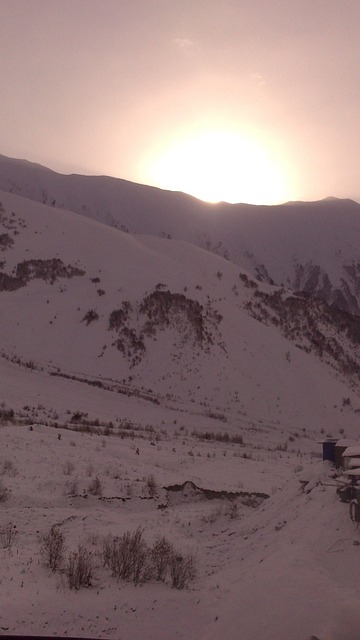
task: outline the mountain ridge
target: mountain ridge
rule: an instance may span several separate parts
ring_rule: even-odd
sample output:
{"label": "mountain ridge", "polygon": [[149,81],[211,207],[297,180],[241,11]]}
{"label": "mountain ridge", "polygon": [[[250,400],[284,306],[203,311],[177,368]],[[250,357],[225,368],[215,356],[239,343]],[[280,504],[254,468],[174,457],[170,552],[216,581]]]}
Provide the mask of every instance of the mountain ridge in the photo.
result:
{"label": "mountain ridge", "polygon": [[41,166],[0,156],[0,188],[51,206],[73,211],[127,232],[184,240],[228,259],[263,280],[307,292],[329,304],[351,313],[360,314],[360,293],[359,289],[360,267],[357,248],[360,241],[360,205],[353,200],[332,198],[310,203],[300,202],[267,206],[223,203],[209,204],[182,193],[167,191],[105,176],[84,176],[59,174]]}

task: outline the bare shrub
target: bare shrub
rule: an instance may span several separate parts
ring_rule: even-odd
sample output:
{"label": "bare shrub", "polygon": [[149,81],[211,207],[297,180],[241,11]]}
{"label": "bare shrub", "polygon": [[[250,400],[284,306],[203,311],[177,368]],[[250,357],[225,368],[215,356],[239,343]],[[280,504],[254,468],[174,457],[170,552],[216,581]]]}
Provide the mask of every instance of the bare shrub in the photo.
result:
{"label": "bare shrub", "polygon": [[211,524],[215,522],[216,520],[222,516],[222,505],[219,505],[219,506],[213,509],[207,514],[202,516],[202,522],[206,524]]}
{"label": "bare shrub", "polygon": [[231,519],[236,519],[238,516],[238,506],[236,502],[232,502],[229,506],[226,511],[226,515]]}
{"label": "bare shrub", "polygon": [[44,534],[41,538],[41,547],[40,551],[46,565],[54,572],[61,569],[63,563],[65,548],[66,550],[64,536],[59,529],[57,525],[53,525],[48,533]]}
{"label": "bare shrub", "polygon": [[72,475],[73,471],[74,471],[75,467],[74,463],[70,461],[67,461],[63,463],[62,467],[64,475],[68,475],[66,476]]}
{"label": "bare shrub", "polygon": [[16,525],[11,524],[13,523],[8,523],[4,528],[0,530],[0,544],[3,549],[11,549],[16,535],[17,533]]}
{"label": "bare shrub", "polygon": [[103,566],[108,567],[113,573],[113,569],[115,562],[114,556],[116,552],[115,548],[116,544],[115,541],[119,539],[110,534],[104,538],[102,544],[102,554]]}
{"label": "bare shrub", "polygon": [[88,488],[88,492],[92,495],[97,496],[102,496],[103,494],[103,489],[102,484],[98,476],[96,476],[89,484]]}
{"label": "bare shrub", "polygon": [[151,550],[151,558],[154,569],[154,575],[156,579],[163,582],[166,580],[171,561],[174,555],[174,550],[173,546],[165,537],[161,537],[156,540]]}
{"label": "bare shrub", "polygon": [[78,489],[79,484],[77,478],[74,479],[66,482],[65,488],[67,494],[73,497],[79,494],[79,487]]}
{"label": "bare shrub", "polygon": [[150,496],[154,497],[157,493],[157,484],[153,475],[148,476],[148,477],[146,482],[149,493]]}
{"label": "bare shrub", "polygon": [[189,582],[196,576],[196,562],[194,557],[191,553],[184,556],[176,552],[172,556],[170,560],[170,574],[172,582],[172,587],[178,589],[182,589],[188,586]]}
{"label": "bare shrub", "polygon": [[90,533],[86,538],[87,541],[91,546],[96,547],[98,546],[100,541],[100,537],[99,534],[95,533]]}
{"label": "bare shrub", "polygon": [[126,532],[122,537],[110,535],[103,540],[102,556],[104,566],[109,568],[115,578],[132,581],[135,585],[142,584],[154,578],[164,582],[169,578],[173,587],[179,589],[185,588],[196,575],[196,564],[195,557],[191,554],[185,555],[175,550],[172,544],[164,537],[158,538],[150,549],[143,539],[143,530],[139,526],[134,533]]}
{"label": "bare shrub", "polygon": [[65,568],[65,575],[67,579],[69,588],[77,590],[83,587],[91,587],[93,583],[93,556],[91,552],[87,550],[84,546],[80,544],[77,550],[69,554]]}
{"label": "bare shrub", "polygon": [[136,585],[144,582],[150,579],[152,572],[149,563],[150,551],[143,539],[143,531],[139,526],[134,533],[127,532],[121,537],[108,536],[105,540],[103,546],[103,559],[104,565],[109,567],[113,576],[119,579],[131,580]]}
{"label": "bare shrub", "polygon": [[89,462],[86,468],[86,474],[88,477],[92,477],[94,469],[93,464]]}
{"label": "bare shrub", "polygon": [[2,402],[0,406],[0,424],[6,424],[14,422],[15,414],[13,409],[6,409],[5,404]]}
{"label": "bare shrub", "polygon": [[1,479],[0,480],[0,503],[3,502],[4,502],[8,499],[9,495],[9,491]]}
{"label": "bare shrub", "polygon": [[129,553],[131,560],[131,578],[135,585],[148,581],[152,575],[152,568],[149,562],[149,549],[148,547],[142,538],[143,531],[139,526],[129,539]]}
{"label": "bare shrub", "polygon": [[8,459],[6,459],[2,464],[2,469],[1,471],[2,475],[7,475],[13,477],[14,477],[18,474],[16,467],[12,461]]}
{"label": "bare shrub", "polygon": [[212,432],[208,431],[204,432],[198,432],[195,428],[192,432],[192,436],[193,436],[200,440],[205,441],[213,441],[225,443],[230,443],[244,445],[243,438],[240,434],[231,435],[227,432]]}

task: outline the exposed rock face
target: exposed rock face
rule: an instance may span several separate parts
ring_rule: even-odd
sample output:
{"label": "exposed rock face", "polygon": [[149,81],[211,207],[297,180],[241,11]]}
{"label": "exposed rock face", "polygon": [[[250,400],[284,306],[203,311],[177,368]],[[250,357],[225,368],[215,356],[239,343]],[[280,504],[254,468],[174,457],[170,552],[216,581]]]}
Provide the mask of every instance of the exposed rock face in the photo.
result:
{"label": "exposed rock face", "polygon": [[4,234],[0,234],[0,251],[4,251],[14,245],[14,241],[11,236],[7,233],[2,233]]}
{"label": "exposed rock face", "polygon": [[261,505],[269,497],[268,493],[239,491],[234,492],[223,490],[215,490],[203,488],[198,486],[193,481],[186,481],[183,483],[163,487],[167,493],[167,503],[172,505],[177,503],[194,502],[201,500],[226,500],[233,501],[239,498],[242,504],[255,508]]}
{"label": "exposed rock face", "polygon": [[358,300],[360,299],[360,262],[354,262],[350,265],[343,265],[344,276],[341,280],[340,286],[335,286],[331,281],[327,273],[320,266],[309,263],[304,266],[300,264],[295,267],[294,277],[291,283],[292,288],[297,291],[302,291],[308,293],[313,297],[318,298],[328,304],[346,312],[358,315],[360,314],[360,308]]}
{"label": "exposed rock face", "polygon": [[169,291],[160,291],[158,290],[145,297],[140,307],[140,311],[146,318],[144,328],[144,332],[149,335],[153,335],[156,329],[163,329],[172,324],[181,325],[183,330],[191,331],[194,335],[194,340],[201,344],[210,337],[205,328],[205,319],[203,313],[203,308],[198,301],[189,299],[185,295],[177,293],[174,294]]}
{"label": "exposed rock face", "polygon": [[127,301],[123,301],[121,307],[112,311],[109,318],[108,329],[117,335],[113,345],[130,361],[132,366],[139,364],[146,352],[146,342],[151,339],[156,339],[157,334],[166,330],[173,330],[180,343],[184,344],[189,343],[206,351],[213,343],[214,337],[212,331],[216,331],[217,327],[221,320],[221,316],[212,309],[210,303],[206,309],[197,301],[189,298],[182,294],[164,291],[157,289],[143,298],[138,304],[134,305]]}
{"label": "exposed rock face", "polygon": [[75,276],[81,276],[85,274],[85,271],[77,267],[70,265],[66,265],[58,258],[44,260],[40,259],[26,260],[18,263],[11,275],[0,271],[0,291],[14,291],[27,285],[31,280],[38,279],[42,279],[52,284],[60,278],[71,278]]}
{"label": "exposed rock face", "polygon": [[272,324],[280,329],[284,336],[295,343],[297,347],[309,353],[313,353],[335,369],[346,376],[360,375],[360,367],[358,363],[358,356],[360,345],[360,318],[334,306],[330,306],[322,301],[312,298],[309,293],[303,292],[293,295],[284,289],[279,289],[270,294],[255,289],[253,298],[247,302],[246,308],[252,316],[261,322],[269,325]]}

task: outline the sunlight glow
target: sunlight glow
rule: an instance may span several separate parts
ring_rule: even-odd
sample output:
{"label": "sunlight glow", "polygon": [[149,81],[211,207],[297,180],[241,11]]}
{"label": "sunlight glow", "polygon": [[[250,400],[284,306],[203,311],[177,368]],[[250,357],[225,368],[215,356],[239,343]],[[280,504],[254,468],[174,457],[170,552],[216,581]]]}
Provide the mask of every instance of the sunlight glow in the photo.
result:
{"label": "sunlight glow", "polygon": [[212,202],[226,201],[232,203],[244,202],[254,204],[272,204],[284,202],[291,199],[289,175],[276,158],[277,154],[255,137],[221,130],[209,130],[195,133],[172,141],[148,158],[145,169],[148,183],[167,189],[185,192],[205,201]]}

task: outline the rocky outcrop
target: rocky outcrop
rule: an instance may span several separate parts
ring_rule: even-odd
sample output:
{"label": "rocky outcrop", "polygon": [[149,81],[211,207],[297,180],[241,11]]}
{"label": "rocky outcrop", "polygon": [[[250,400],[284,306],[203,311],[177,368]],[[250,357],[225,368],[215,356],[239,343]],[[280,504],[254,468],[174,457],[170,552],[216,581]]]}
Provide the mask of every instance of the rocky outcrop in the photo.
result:
{"label": "rocky outcrop", "polygon": [[58,258],[44,260],[38,259],[26,260],[18,263],[11,274],[0,272],[0,291],[14,291],[26,286],[32,280],[37,279],[41,279],[51,284],[61,278],[71,278],[77,276],[83,276],[85,271],[77,267],[70,265],[66,265]]}
{"label": "rocky outcrop", "polygon": [[336,307],[327,304],[319,299],[312,298],[310,293],[302,292],[293,295],[287,290],[280,288],[271,293],[257,289],[245,306],[252,317],[265,324],[277,327],[287,339],[293,341],[297,347],[309,353],[313,353],[335,369],[346,376],[360,375],[360,318]]}
{"label": "rocky outcrop", "polygon": [[205,308],[198,301],[188,298],[183,294],[170,292],[157,287],[153,292],[147,295],[137,304],[132,304],[128,301],[123,301],[120,307],[112,311],[109,317],[108,329],[114,333],[116,337],[113,344],[131,364],[132,367],[140,363],[146,351],[146,342],[156,338],[159,332],[173,330],[183,345],[188,344],[204,350],[208,349],[214,343],[214,335],[222,318],[209,304]]}
{"label": "rocky outcrop", "polygon": [[360,308],[359,303],[360,297],[360,262],[349,265],[343,265],[344,276],[341,280],[340,285],[336,286],[332,283],[328,274],[318,265],[312,263],[308,263],[304,266],[300,264],[296,265],[293,279],[290,284],[294,290],[306,292],[314,298],[318,298],[327,304],[349,313],[353,314],[360,315]]}

